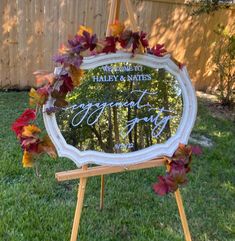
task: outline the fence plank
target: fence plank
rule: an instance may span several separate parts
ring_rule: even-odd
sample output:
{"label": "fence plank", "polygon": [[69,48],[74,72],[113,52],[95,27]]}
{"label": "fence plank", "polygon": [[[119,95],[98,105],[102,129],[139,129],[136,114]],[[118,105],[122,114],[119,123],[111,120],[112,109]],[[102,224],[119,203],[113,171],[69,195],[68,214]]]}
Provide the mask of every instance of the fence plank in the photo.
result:
{"label": "fence plank", "polygon": [[1,32],[0,37],[0,86],[3,86],[4,82],[3,77],[3,59],[4,55],[3,50],[3,40],[4,42],[3,33],[3,24],[4,22],[3,17],[4,13],[3,15],[4,9],[4,1],[0,1],[0,34]]}
{"label": "fence plank", "polygon": [[9,39],[9,33],[11,25],[10,18],[9,19],[10,9],[10,5],[8,0],[3,0],[2,2],[1,0],[2,7],[1,11],[2,15],[1,36],[2,40],[1,51],[1,62],[2,68],[1,66],[2,71],[1,74],[2,81],[2,85],[8,87],[10,86],[9,75],[9,65],[10,61],[9,56],[9,43],[8,45]]}

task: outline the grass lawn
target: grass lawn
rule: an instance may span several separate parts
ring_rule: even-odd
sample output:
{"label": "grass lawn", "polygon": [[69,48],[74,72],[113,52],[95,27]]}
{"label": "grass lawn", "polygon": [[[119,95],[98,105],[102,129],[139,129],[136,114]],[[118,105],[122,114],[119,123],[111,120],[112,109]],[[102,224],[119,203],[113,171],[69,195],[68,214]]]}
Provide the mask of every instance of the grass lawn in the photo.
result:
{"label": "grass lawn", "polygon": [[[69,241],[76,201],[77,181],[58,183],[54,177],[55,172],[76,168],[74,164],[68,160],[60,158],[53,160],[47,157],[41,158],[40,170],[41,178],[36,177],[33,169],[24,169],[21,164],[22,152],[14,135],[10,130],[10,125],[21,113],[27,107],[28,97],[26,92],[0,92],[0,225],[0,241]],[[172,194],[165,197],[158,197],[153,192],[151,186],[155,181],[157,176],[165,170],[158,168],[106,176],[105,199],[105,207],[103,211],[99,212],[99,197],[100,177],[95,177],[88,179],[87,189],[81,221],[79,240],[88,241],[179,241],[184,240],[183,234],[175,200]],[[196,125],[192,133],[210,137],[215,145],[211,148],[204,148],[202,156],[193,158],[192,171],[189,176],[190,182],[181,191],[193,241],[235,241],[235,235],[235,126],[234,122],[217,118],[199,100],[199,111]]]}

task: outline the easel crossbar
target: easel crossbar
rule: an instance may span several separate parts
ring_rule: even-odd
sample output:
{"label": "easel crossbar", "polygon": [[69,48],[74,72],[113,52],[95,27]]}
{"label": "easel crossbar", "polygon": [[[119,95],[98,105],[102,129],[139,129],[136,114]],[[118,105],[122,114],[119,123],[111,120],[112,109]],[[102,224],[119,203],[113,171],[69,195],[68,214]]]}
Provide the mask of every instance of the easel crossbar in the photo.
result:
{"label": "easel crossbar", "polygon": [[56,173],[55,176],[56,180],[61,182],[62,181],[72,180],[81,178],[85,178],[94,176],[98,176],[108,174],[123,172],[128,171],[143,169],[151,168],[156,167],[163,166],[167,163],[165,158],[157,158],[159,159],[154,159],[146,162],[133,165],[125,166],[103,166],[91,167],[86,170],[80,169],[73,170],[60,172]]}

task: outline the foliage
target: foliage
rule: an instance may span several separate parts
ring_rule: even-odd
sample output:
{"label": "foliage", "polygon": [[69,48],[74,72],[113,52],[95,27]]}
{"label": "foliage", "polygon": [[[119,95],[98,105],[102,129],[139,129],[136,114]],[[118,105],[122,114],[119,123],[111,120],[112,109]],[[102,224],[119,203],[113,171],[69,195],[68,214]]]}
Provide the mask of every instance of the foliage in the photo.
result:
{"label": "foliage", "polygon": [[218,77],[219,82],[218,91],[218,97],[222,105],[225,105],[232,106],[233,102],[234,102],[235,88],[235,32],[228,32],[224,26],[220,25],[218,25],[218,29],[214,32],[218,35],[218,39],[215,43],[215,55],[213,59],[213,60],[215,64],[215,71]]}
{"label": "foliage", "polygon": [[220,10],[218,9],[229,8],[230,6],[229,4],[233,1],[225,0],[190,0],[188,3],[189,6],[192,6],[194,4],[198,5],[198,7],[195,7],[197,8],[193,10],[193,15],[199,15],[204,13],[209,14],[210,14],[214,12]]}

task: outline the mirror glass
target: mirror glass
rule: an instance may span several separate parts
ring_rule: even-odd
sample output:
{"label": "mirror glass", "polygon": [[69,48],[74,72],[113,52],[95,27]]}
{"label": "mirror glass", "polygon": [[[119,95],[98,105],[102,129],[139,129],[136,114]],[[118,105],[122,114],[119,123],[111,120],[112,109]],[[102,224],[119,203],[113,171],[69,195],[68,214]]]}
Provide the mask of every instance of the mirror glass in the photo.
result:
{"label": "mirror glass", "polygon": [[56,112],[56,118],[58,126],[67,143],[81,150],[92,150],[109,153],[125,153],[140,150],[156,144],[164,143],[175,134],[179,126],[183,111],[183,101],[182,92],[178,80],[171,74],[164,69],[156,69],[138,64],[122,62],[104,65],[93,69],[85,70],[81,85],[73,90],[66,98],[69,103],[67,107]]}

